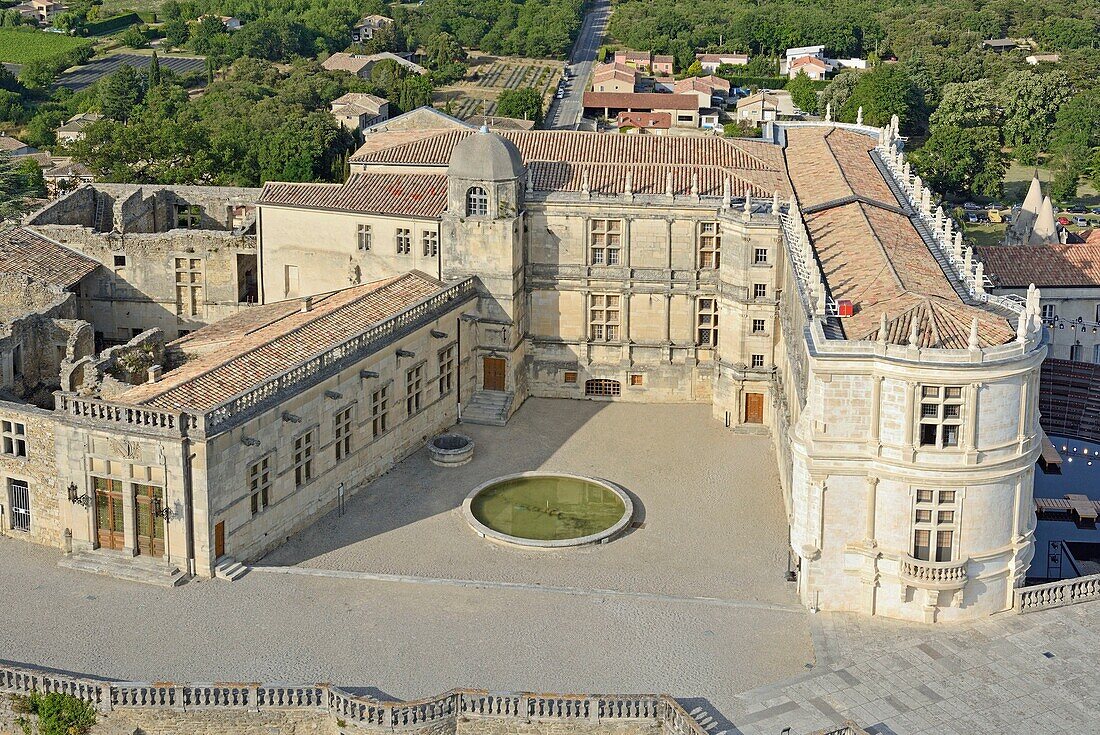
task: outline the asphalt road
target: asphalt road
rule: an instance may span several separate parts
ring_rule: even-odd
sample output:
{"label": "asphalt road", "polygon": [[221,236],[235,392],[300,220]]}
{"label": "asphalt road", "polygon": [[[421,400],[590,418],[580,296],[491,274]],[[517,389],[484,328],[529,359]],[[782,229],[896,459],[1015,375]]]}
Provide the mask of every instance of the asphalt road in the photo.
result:
{"label": "asphalt road", "polygon": [[567,83],[565,98],[555,99],[547,115],[545,127],[549,129],[577,129],[583,114],[582,96],[588,84],[611,12],[609,0],[596,0],[585,17],[584,23],[572,50],[569,63],[574,77]]}

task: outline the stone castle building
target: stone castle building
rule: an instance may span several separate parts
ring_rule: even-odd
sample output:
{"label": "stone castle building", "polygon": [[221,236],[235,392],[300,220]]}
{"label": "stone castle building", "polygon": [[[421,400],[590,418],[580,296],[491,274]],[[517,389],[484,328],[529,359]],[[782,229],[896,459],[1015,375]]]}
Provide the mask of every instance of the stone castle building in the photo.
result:
{"label": "stone castle building", "polygon": [[[58,286],[84,321],[42,315],[70,328],[65,351],[51,358],[56,406],[22,422],[27,440],[45,460],[30,484],[30,538],[72,547],[71,565],[112,563],[209,576],[225,557],[252,558],[277,545],[459,419],[501,424],[530,396],[616,401],[710,402],[716,419],[740,430],[771,430],[778,450],[800,594],[807,606],[927,621],[973,618],[1009,608],[1033,555],[1032,470],[1042,439],[1036,406],[1038,369],[1047,349],[1035,291],[1015,301],[986,293],[981,266],[903,158],[895,130],[829,123],[771,125],[764,140],[627,136],[545,131],[481,132],[420,109],[414,130],[395,121],[367,135],[345,184],[268,184],[259,192],[212,191],[194,214],[242,212],[242,227],[210,217],[223,245],[178,242],[179,228],[146,239],[120,237],[113,249],[98,245],[87,212],[106,187],[85,187],[28,220],[25,246],[1,270],[17,272],[41,250],[68,259],[76,285]],[[106,278],[126,280],[104,262],[107,252],[124,254],[144,276],[143,323],[124,323],[82,284]],[[201,295],[167,290],[144,264],[146,249],[166,265],[186,261],[188,275],[175,288],[211,283]],[[133,196],[188,207],[200,194],[166,189]],[[98,318],[123,343],[95,353],[88,331],[105,335]],[[0,405],[13,418],[30,409],[13,399]],[[15,533],[15,502],[9,498],[4,528]],[[255,297],[245,295],[254,263]],[[198,314],[177,307],[202,303]]]}

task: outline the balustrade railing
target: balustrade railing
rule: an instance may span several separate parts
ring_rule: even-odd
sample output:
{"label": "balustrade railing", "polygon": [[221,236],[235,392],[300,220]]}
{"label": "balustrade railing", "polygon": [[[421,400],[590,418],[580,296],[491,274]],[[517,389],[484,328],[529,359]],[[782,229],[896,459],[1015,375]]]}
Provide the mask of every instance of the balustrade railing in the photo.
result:
{"label": "balustrade railing", "polygon": [[1069,579],[1033,586],[1016,588],[1014,592],[1014,607],[1018,613],[1026,613],[1046,609],[1050,609],[1092,600],[1100,600],[1100,574]]}
{"label": "balustrade railing", "polygon": [[117,709],[164,709],[178,711],[234,710],[239,711],[286,710],[314,710],[369,729],[392,731],[413,731],[434,724],[452,722],[458,717],[511,719],[524,722],[614,722],[637,721],[654,723],[667,735],[709,735],[674,699],[665,695],[578,695],[456,690],[420,700],[404,702],[383,702],[368,696],[356,696],[326,684],[302,685],[268,685],[256,683],[191,683],[103,682],[76,676],[41,671],[32,668],[0,665],[0,693],[19,694],[62,692],[92,704],[101,713]]}
{"label": "balustrade railing", "polygon": [[97,399],[83,397],[65,393],[56,393],[57,409],[70,416],[103,422],[113,423],[127,426],[137,430],[151,430],[179,434],[188,426],[189,417],[183,414],[148,407],[123,405]]}
{"label": "balustrade railing", "polygon": [[917,586],[940,589],[951,589],[961,587],[967,583],[967,568],[968,560],[945,562],[934,562],[921,560],[910,557],[903,557],[899,560],[901,576]]}

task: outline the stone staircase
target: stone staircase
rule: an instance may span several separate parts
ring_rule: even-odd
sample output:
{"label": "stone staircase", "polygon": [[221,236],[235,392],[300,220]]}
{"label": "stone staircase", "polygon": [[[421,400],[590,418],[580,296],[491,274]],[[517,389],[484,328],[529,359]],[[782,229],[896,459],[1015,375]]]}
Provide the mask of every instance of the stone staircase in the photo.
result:
{"label": "stone staircase", "polygon": [[509,411],[515,395],[510,392],[488,391],[476,391],[469,403],[464,405],[461,418],[463,423],[497,426],[505,426]]}
{"label": "stone staircase", "polygon": [[169,588],[179,586],[190,578],[174,566],[170,566],[162,559],[143,556],[132,556],[128,553],[102,549],[79,552],[63,558],[58,564],[59,566],[118,579]]}
{"label": "stone staircase", "polygon": [[215,576],[220,579],[224,579],[228,581],[235,581],[245,575],[250,571],[250,567],[238,561],[231,557],[223,556],[216,561],[215,568]]}

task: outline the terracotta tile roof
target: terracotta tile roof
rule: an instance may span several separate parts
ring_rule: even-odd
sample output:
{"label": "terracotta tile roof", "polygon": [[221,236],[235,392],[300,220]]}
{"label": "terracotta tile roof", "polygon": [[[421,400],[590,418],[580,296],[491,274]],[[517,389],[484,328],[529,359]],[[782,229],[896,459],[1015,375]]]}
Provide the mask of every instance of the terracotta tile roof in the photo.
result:
{"label": "terracotta tile roof", "polygon": [[15,228],[0,233],[0,272],[25,275],[33,279],[63,288],[71,288],[97,268],[99,263],[33,231],[22,228]]}
{"label": "terracotta tile roof", "polygon": [[[651,136],[559,131],[499,131],[498,134],[514,143],[533,172],[535,190],[579,190],[583,169],[589,169],[591,190],[598,191],[597,182],[606,182],[610,194],[622,192],[627,168],[633,171],[635,193],[645,190],[664,193],[667,172],[673,172],[677,193],[689,193],[692,173],[699,177],[701,194],[721,194],[723,177],[731,178],[736,193],[740,182],[759,196],[770,197],[775,190],[785,197],[790,193],[783,153],[779,147],[763,141],[734,139],[712,136]],[[377,133],[351,158],[354,163],[377,165],[446,167],[454,146],[473,130],[425,131],[414,141],[403,133],[393,137],[393,145],[384,145],[389,133]]]}
{"label": "terracotta tile roof", "polygon": [[997,286],[1009,288],[1025,288],[1032,283],[1039,287],[1091,287],[1100,286],[1100,237],[1094,237],[1095,242],[1087,242],[1078,244],[1022,245],[1018,246],[1000,245],[975,248],[978,259],[985,264],[985,272]]}
{"label": "terracotta tile roof", "polygon": [[366,66],[370,63],[370,59],[364,55],[358,55],[342,52],[338,52],[330,55],[322,64],[323,68],[330,71],[346,71],[357,74]]}
{"label": "terracotta tile roof", "polygon": [[697,110],[699,106],[698,100],[695,96],[662,93],[606,92],[584,92],[582,105],[586,108],[600,108],[646,110]]}
{"label": "terracotta tile roof", "polygon": [[593,82],[597,82],[602,81],[608,78],[615,78],[629,81],[633,81],[637,79],[638,73],[636,68],[619,63],[612,63],[597,66],[593,74]]}
{"label": "terracotta tile roof", "polygon": [[729,81],[711,75],[704,77],[691,77],[679,80],[675,84],[674,88],[676,93],[695,92],[703,92],[712,93],[716,90],[722,91],[728,93],[730,86]]}
{"label": "terracotta tile roof", "polygon": [[1012,341],[1015,333],[1006,319],[988,310],[964,303],[891,191],[871,157],[876,140],[859,133],[825,126],[786,129],[788,171],[832,299],[853,301],[854,315],[840,320],[847,339],[877,340],[883,315],[887,320],[887,341],[897,344],[908,344],[913,323],[918,325],[918,344],[925,347],[966,348],[972,319],[978,318],[980,343],[985,347]]}
{"label": "terracotta tile roof", "polygon": [[447,194],[446,178],[443,174],[359,173],[350,176],[344,184],[268,182],[262,189],[258,204],[333,210],[367,214],[398,215],[433,218],[439,217],[446,208]]}
{"label": "terracotta tile roof", "polygon": [[665,112],[656,113],[646,112],[621,112],[617,117],[617,125],[622,126],[626,125],[643,128],[667,129],[671,128],[672,120],[671,113]]}
{"label": "terracotta tile roof", "polygon": [[382,106],[388,104],[387,100],[376,95],[365,93],[347,93],[333,100],[330,105],[334,107],[343,106],[351,106],[373,114],[378,114]]}
{"label": "terracotta tile roof", "polygon": [[702,63],[714,63],[747,64],[749,60],[749,56],[744,54],[732,53],[727,54],[717,53],[713,54],[707,53],[697,53],[695,58]]}
{"label": "terracotta tile roof", "polygon": [[825,71],[829,70],[829,66],[825,61],[813,56],[804,56],[795,59],[790,62],[790,70],[796,70],[808,66],[815,67]]}
{"label": "terracotta tile roof", "polygon": [[386,320],[439,291],[442,283],[416,271],[399,276],[314,297],[310,311],[302,311],[303,299],[254,307],[172,343],[195,356],[157,382],[134,387],[118,398],[121,402],[133,405],[149,405],[168,410],[207,411],[281,374],[295,365],[323,353],[378,323]]}

